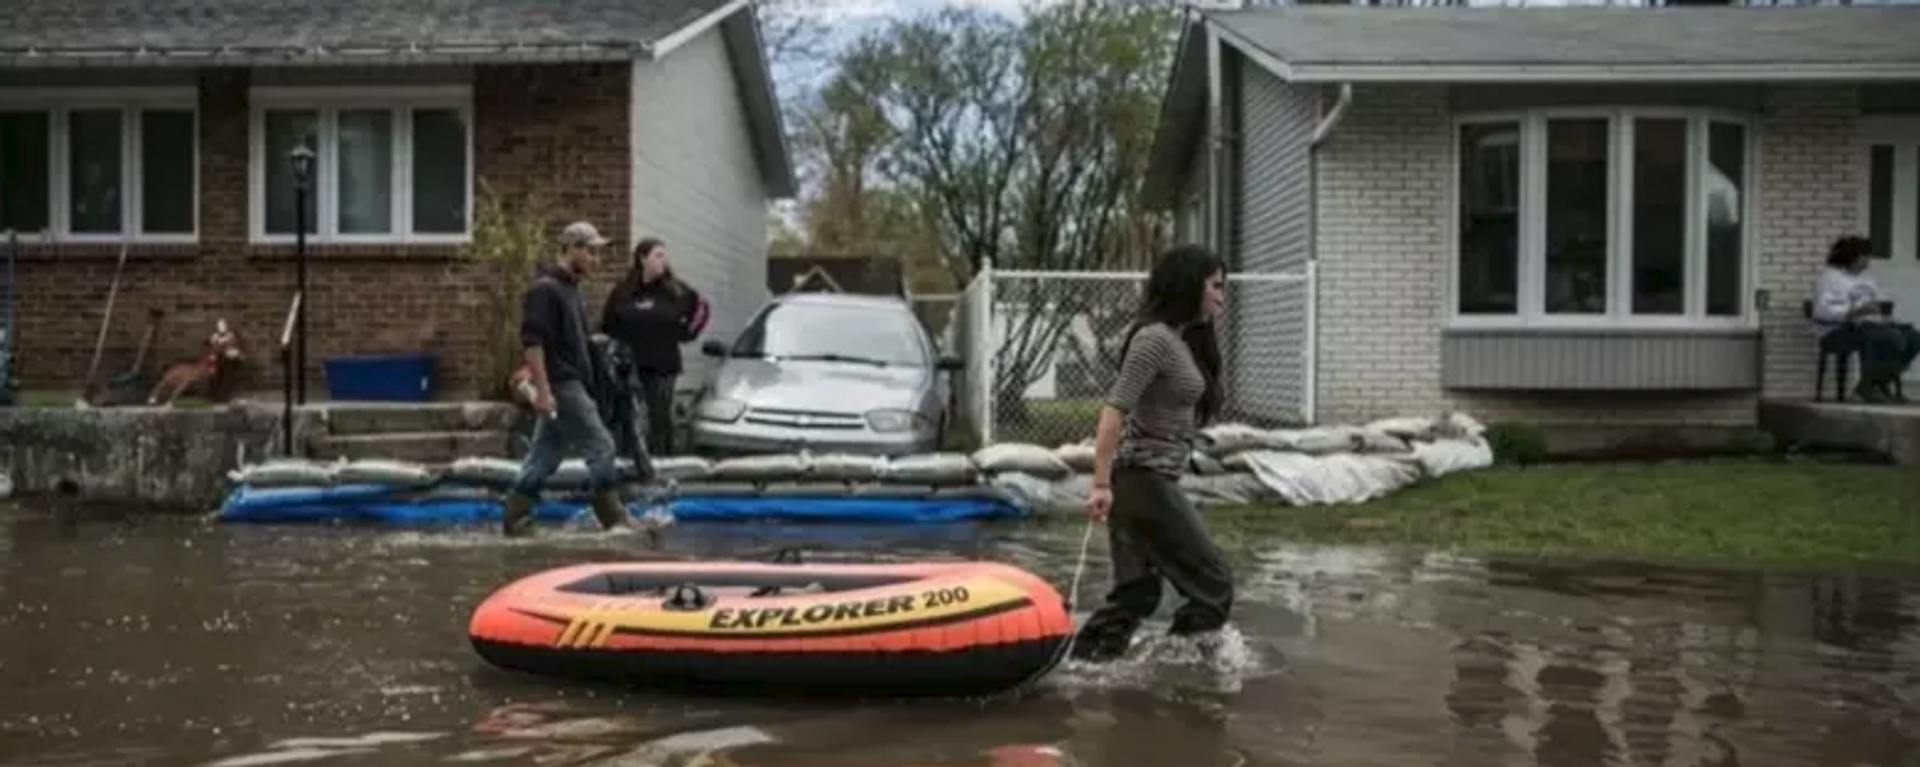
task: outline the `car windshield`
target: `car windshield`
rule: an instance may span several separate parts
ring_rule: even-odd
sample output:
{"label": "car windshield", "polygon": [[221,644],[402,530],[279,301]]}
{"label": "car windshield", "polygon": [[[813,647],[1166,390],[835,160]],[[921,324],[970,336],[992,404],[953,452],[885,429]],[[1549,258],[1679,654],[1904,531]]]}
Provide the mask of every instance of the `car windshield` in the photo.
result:
{"label": "car windshield", "polygon": [[781,358],[838,360],[896,365],[921,366],[928,364],[916,319],[908,312],[858,306],[799,303],[781,303],[771,307],[758,316],[739,338],[733,351],[734,355]]}

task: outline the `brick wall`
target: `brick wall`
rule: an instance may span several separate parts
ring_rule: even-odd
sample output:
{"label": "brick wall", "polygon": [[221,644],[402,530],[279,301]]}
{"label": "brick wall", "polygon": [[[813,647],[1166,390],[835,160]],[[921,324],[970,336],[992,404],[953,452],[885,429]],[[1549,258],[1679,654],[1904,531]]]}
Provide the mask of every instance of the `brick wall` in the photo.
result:
{"label": "brick wall", "polygon": [[[1357,87],[1349,113],[1321,148],[1317,224],[1319,271],[1319,419],[1344,421],[1455,408],[1486,418],[1550,422],[1749,424],[1754,420],[1754,395],[1635,393],[1562,394],[1558,393],[1465,394],[1440,387],[1440,330],[1447,321],[1451,249],[1448,239],[1452,179],[1447,90],[1441,86]],[[1765,385],[1768,396],[1810,395],[1814,356],[1798,306],[1831,238],[1856,226],[1856,170],[1851,129],[1857,105],[1851,89],[1809,87],[1771,91],[1760,124],[1757,287],[1772,291],[1771,307],[1763,313],[1766,355]]]}
{"label": "brick wall", "polygon": [[[281,378],[275,345],[295,283],[291,247],[247,244],[249,122],[247,91],[251,78],[246,70],[206,70],[199,75],[200,237],[196,245],[136,246],[130,251],[106,344],[108,360],[130,361],[150,307],[169,312],[153,359],[167,361],[196,357],[215,320],[224,317],[242,336],[252,357],[244,387],[277,391]],[[554,203],[560,217],[591,219],[618,247],[628,241],[630,64],[481,67],[474,71],[473,135],[476,178],[509,195],[538,194]],[[310,392],[322,391],[321,358],[367,351],[365,345],[381,333],[435,320],[447,334],[440,349],[444,388],[471,391],[495,385],[475,380],[483,340],[475,315],[484,309],[477,273],[461,260],[457,246],[317,246],[310,249]],[[24,387],[76,387],[85,376],[115,267],[118,246],[26,246],[20,266],[20,373]],[[625,262],[611,257],[592,287],[596,301]],[[103,377],[117,371],[103,364]]]}

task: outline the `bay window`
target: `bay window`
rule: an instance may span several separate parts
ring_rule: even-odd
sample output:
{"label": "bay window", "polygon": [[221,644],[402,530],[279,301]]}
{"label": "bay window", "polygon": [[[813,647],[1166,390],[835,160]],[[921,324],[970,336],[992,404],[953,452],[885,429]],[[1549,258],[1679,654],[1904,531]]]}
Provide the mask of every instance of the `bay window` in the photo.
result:
{"label": "bay window", "polygon": [[1746,321],[1746,289],[1752,166],[1752,131],[1743,119],[1698,111],[1663,109],[1606,109],[1602,110],[1551,110],[1461,118],[1456,128],[1454,323],[1467,325],[1634,326],[1738,325]]}
{"label": "bay window", "polygon": [[79,89],[57,93],[0,91],[0,231],[12,229],[26,241],[107,242],[191,242],[197,231],[197,154],[196,95],[194,89]]}
{"label": "bay window", "polygon": [[470,97],[464,86],[417,88],[255,88],[250,201],[252,238],[257,242],[285,243],[294,240],[298,195],[289,154],[302,144],[316,154],[305,206],[306,231],[310,243],[459,243],[468,239],[472,183]]}

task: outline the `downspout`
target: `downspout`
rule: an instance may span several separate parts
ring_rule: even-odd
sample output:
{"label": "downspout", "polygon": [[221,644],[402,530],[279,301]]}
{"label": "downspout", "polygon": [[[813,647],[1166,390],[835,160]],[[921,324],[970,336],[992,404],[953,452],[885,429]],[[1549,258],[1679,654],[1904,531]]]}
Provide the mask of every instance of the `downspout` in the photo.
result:
{"label": "downspout", "polygon": [[1305,322],[1306,326],[1305,373],[1307,383],[1302,405],[1302,420],[1308,424],[1315,423],[1317,415],[1318,365],[1318,301],[1320,296],[1318,274],[1318,246],[1319,172],[1318,151],[1320,146],[1343,119],[1353,100],[1353,89],[1351,83],[1342,83],[1338,90],[1335,104],[1316,125],[1308,149],[1309,214],[1307,218],[1309,251],[1309,259],[1304,277],[1308,291]]}
{"label": "downspout", "polygon": [[1352,102],[1353,96],[1353,89],[1351,83],[1343,83],[1339,87],[1335,104],[1317,125],[1312,137],[1311,146],[1316,149],[1342,120]]}

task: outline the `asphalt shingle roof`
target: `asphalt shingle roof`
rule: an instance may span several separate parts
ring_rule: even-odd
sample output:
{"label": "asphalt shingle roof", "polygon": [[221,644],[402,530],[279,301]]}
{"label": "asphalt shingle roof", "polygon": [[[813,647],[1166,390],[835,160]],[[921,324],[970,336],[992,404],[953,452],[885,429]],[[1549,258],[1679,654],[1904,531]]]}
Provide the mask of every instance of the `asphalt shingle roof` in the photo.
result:
{"label": "asphalt shingle roof", "polygon": [[1685,65],[1920,63],[1920,6],[1793,7],[1789,8],[1713,7],[1662,8],[1626,7],[1530,8],[1378,8],[1343,6],[1305,6],[1220,12],[1212,16],[1224,29],[1292,65]]}
{"label": "asphalt shingle roof", "polygon": [[144,48],[154,52],[219,49],[290,50],[419,47],[423,49],[521,45],[535,47],[593,45],[605,47],[642,47],[728,4],[723,0],[5,0],[0,3],[0,51],[57,50],[130,51]]}

